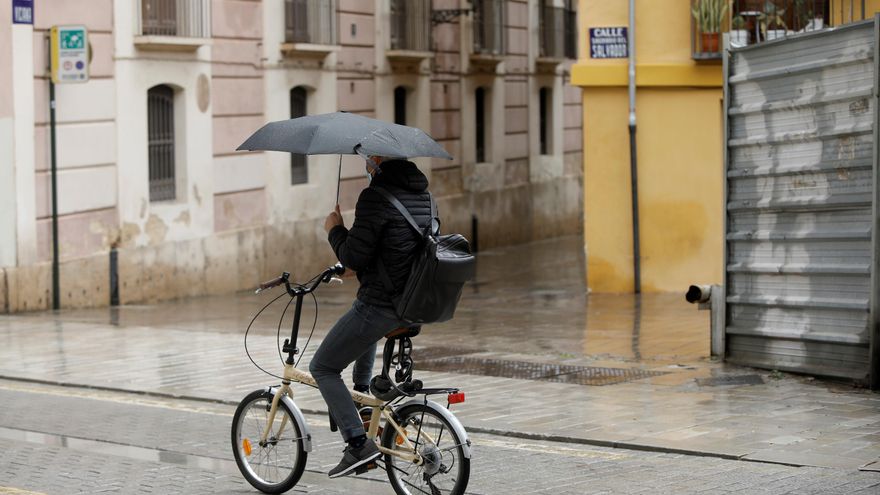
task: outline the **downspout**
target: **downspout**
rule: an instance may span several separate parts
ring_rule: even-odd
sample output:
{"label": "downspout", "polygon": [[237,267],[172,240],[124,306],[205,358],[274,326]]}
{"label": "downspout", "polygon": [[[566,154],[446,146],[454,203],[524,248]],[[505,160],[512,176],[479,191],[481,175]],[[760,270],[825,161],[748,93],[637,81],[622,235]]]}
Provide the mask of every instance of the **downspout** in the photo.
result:
{"label": "downspout", "polygon": [[641,290],[640,255],[639,214],[638,187],[638,174],[636,144],[636,80],[635,49],[635,0],[629,0],[628,58],[629,124],[630,165],[631,179],[632,231],[633,245],[633,261],[634,293],[639,294]]}

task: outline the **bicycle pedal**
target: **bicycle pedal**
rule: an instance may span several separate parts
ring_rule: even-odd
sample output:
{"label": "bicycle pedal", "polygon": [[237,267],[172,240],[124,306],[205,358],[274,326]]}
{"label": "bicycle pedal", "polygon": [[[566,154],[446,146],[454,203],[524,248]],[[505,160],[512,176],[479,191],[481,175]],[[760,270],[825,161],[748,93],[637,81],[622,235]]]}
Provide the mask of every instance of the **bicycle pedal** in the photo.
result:
{"label": "bicycle pedal", "polygon": [[375,462],[371,462],[361,466],[356,469],[355,474],[358,475],[363,474],[371,470],[378,468],[378,466]]}

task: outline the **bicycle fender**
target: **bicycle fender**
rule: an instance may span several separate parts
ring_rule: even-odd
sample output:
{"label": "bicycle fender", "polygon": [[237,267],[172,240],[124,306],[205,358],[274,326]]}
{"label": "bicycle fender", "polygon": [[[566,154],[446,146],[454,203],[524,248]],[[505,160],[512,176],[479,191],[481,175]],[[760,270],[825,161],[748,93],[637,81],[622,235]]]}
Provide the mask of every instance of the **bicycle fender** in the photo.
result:
{"label": "bicycle fender", "polygon": [[[312,437],[309,431],[307,423],[303,414],[290,396],[286,395],[280,399],[286,404],[290,410],[302,436],[304,450],[307,452],[312,452]],[[266,392],[273,396],[277,393],[279,387],[267,387]]]}
{"label": "bicycle fender", "polygon": [[462,447],[464,457],[470,459],[471,457],[471,442],[468,437],[465,429],[456,416],[451,413],[448,409],[433,401],[426,401],[415,399],[404,403],[395,409],[401,409],[409,406],[418,405],[426,405],[431,409],[439,414],[450,423],[458,437],[464,440]]}

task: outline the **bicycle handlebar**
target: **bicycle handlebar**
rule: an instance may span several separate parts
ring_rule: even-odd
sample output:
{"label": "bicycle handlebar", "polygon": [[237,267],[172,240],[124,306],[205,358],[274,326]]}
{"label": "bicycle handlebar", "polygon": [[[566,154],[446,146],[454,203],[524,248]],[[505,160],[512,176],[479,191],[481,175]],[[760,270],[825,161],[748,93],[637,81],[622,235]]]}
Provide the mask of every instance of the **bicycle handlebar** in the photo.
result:
{"label": "bicycle handlebar", "polygon": [[299,293],[309,293],[315,290],[320,283],[325,282],[330,282],[335,275],[342,275],[345,271],[344,267],[340,262],[328,268],[318,276],[313,279],[315,281],[309,286],[300,286],[295,289],[291,287],[289,279],[290,274],[284,271],[281,276],[266,282],[260,284],[254,293],[258,294],[265,290],[273,288],[284,284],[289,294],[293,296]]}
{"label": "bicycle handlebar", "polygon": [[258,288],[256,291],[256,293],[262,292],[264,290],[270,289],[280,285],[288,280],[289,273],[284,271],[282,275],[272,280],[259,284]]}

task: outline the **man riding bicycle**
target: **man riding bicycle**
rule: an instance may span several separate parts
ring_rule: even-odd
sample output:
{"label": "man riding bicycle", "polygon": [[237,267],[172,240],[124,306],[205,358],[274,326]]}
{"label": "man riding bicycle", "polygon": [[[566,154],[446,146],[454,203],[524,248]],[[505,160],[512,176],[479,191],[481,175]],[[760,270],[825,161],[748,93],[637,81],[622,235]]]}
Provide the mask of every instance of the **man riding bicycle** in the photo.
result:
{"label": "man riding bicycle", "polygon": [[410,161],[372,156],[367,158],[366,171],[371,185],[361,192],[355,207],[355,219],[350,229],[345,228],[338,204],[325,220],[328,240],[338,259],[344,266],[357,272],[360,287],[352,307],[331,329],[314,356],[309,368],[329,409],[331,416],[347,444],[342,461],[328,473],[333,478],[347,475],[381,455],[375,443],[367,440],[362,420],[341,377],[342,371],[354,361],[353,375],[354,389],[360,392],[368,392],[378,341],[391,331],[409,325],[397,316],[391,299],[404,288],[421,239],[404,218],[373,186],[378,186],[390,192],[404,205],[420,226],[428,226],[431,221],[431,204],[426,176]]}

